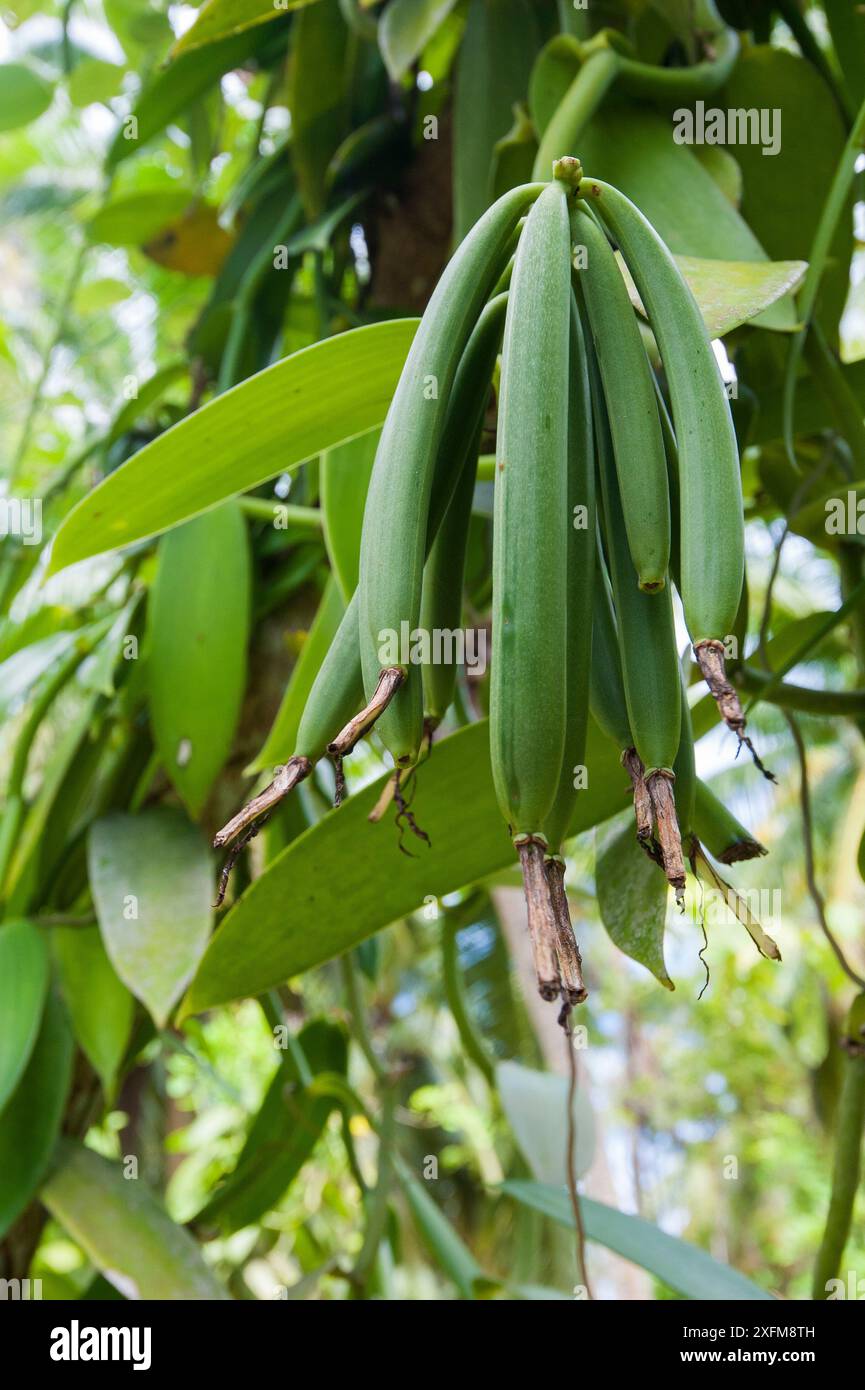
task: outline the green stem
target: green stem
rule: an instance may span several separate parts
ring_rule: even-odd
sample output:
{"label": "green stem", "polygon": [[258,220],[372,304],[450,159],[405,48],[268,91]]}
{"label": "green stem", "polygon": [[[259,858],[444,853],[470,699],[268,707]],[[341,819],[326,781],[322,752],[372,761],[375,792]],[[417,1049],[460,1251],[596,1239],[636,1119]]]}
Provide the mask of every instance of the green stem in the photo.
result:
{"label": "green stem", "polygon": [[810,688],[783,682],[775,683],[774,674],[762,671],[752,666],[744,665],[736,673],[736,684],[745,691],[771,703],[794,711],[829,717],[862,718],[865,714],[865,690],[840,691]]}
{"label": "green stem", "polygon": [[827,342],[819,326],[815,323],[807,337],[804,347],[805,358],[812,376],[829,407],[835,426],[848,444],[854,464],[854,477],[865,476],[865,424],[863,420],[862,407],[842,371],[840,362]]}
{"label": "green stem", "polygon": [[495,1087],[495,1073],[493,1060],[469,1013],[464,992],[456,938],[463,923],[462,914],[447,912],[442,923],[441,945],[444,992],[466,1055],[474,1062],[491,1088]]}
{"label": "green stem", "polygon": [[240,509],[246,515],[252,518],[273,523],[277,515],[289,526],[320,533],[323,526],[323,514],[320,509],[299,505],[283,503],[277,500],[273,501],[266,498],[244,496],[239,499]]}
{"label": "green stem", "polygon": [[534,166],[533,178],[550,179],[554,161],[562,156],[574,153],[584,129],[597,110],[618,74],[623,59],[612,47],[598,46],[587,56],[550,121],[541,139]]}
{"label": "green stem", "polygon": [[828,614],[824,621],[788,658],[780,667],[769,675],[766,684],[751,698],[746,709],[746,715],[761,700],[770,700],[772,695],[779,687],[785,675],[818,647],[820,643],[849,613],[853,611],[865,596],[865,579],[862,579],[837,610]]}
{"label": "green stem", "polygon": [[[861,1038],[849,1039],[843,1079],[836,1120],[836,1137],[831,1196],[824,1231],[813,1274],[812,1297],[816,1300],[825,1300],[829,1295],[828,1284],[838,1276],[851,1228],[855,1199],[860,1177],[862,1136],[865,1123],[865,1053]],[[860,996],[854,1009],[865,1002],[865,996]]]}
{"label": "green stem", "polygon": [[387,1087],[382,1093],[382,1110],[379,1134],[377,1173],[375,1187],[367,1199],[367,1214],[363,1243],[350,1277],[356,1292],[364,1292],[374,1267],[380,1244],[386,1228],[389,1197],[394,1177],[395,1131],[395,1114],[396,1102],[392,1087]]}
{"label": "green stem", "polygon": [[349,951],[340,958],[340,965],[352,1023],[352,1032],[379,1085],[386,1088],[389,1083],[389,1076],[376,1052],[367,1026],[366,1013],[361,994],[361,988],[353,952]]}

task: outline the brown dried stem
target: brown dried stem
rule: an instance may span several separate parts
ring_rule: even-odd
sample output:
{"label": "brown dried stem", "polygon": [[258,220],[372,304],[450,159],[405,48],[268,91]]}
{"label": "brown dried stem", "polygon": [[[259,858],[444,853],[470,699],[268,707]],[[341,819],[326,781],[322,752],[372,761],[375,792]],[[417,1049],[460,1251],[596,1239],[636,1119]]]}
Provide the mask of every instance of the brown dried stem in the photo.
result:
{"label": "brown dried stem", "polygon": [[213,848],[221,848],[228,844],[263,816],[270,814],[277,804],[311,773],[314,763],[304,756],[294,756],[276,770],[274,778],[268,786],[248,803],[228,822],[218,831],[213,840]]}
{"label": "brown dried stem", "polygon": [[684,895],[685,879],[685,868],[680,834],[673,791],[674,775],[665,769],[654,770],[647,778],[646,782],[653,810],[662,863],[668,881],[675,891],[677,902],[681,902]]}
{"label": "brown dried stem", "polygon": [[342,758],[350,754],[360,739],[370,732],[376,722],[384,712],[395,694],[406,678],[406,672],[401,667],[386,667],[381,670],[375,692],[365,707],[349,721],[327,748],[328,753],[333,757]]}
{"label": "brown dried stem", "polygon": [[653,812],[650,798],[644,775],[644,766],[635,748],[629,748],[622,753],[621,761],[631,780],[633,792],[635,820],[638,840],[653,859],[657,857],[653,835]]}
{"label": "brown dried stem", "polygon": [[[582,960],[571,921],[565,883],[565,865],[563,860],[556,855],[545,859],[545,869],[555,916],[557,933],[556,946],[563,987],[563,998],[566,1005],[573,1006],[584,1002],[588,994],[582,975]],[[568,1010],[563,1013],[566,1020]]]}
{"label": "brown dried stem", "polygon": [[755,750],[752,741],[745,733],[746,722],[737,691],[727,678],[725,664],[725,653],[723,643],[716,639],[705,639],[693,645],[694,654],[707,685],[716,702],[719,713],[726,724],[737,736],[740,747],[745,746],[750,753],[755,765],[767,780],[776,781],[774,774],[765,767]]}
{"label": "brown dried stem", "polygon": [[546,846],[542,840],[532,836],[525,836],[516,841],[523,879],[528,918],[528,925],[539,991],[542,998],[550,1003],[558,998],[562,988],[557,955],[557,921],[544,864]]}

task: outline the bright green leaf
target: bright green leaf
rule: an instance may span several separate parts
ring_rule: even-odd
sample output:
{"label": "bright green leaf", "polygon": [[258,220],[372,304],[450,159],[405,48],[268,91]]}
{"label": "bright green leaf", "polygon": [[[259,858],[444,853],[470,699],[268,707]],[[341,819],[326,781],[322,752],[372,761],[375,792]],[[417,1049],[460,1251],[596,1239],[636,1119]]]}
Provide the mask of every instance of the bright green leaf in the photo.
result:
{"label": "bright green leaf", "polygon": [[672,990],[674,986],[667,973],[664,958],[664,928],[667,906],[667,884],[662,872],[636,842],[633,817],[630,813],[623,823],[617,822],[597,834],[596,889],[600,918],[612,941],[625,954],[650,970],[665,988]]}
{"label": "bright green leaf", "polygon": [[[335,956],[421,905],[427,895],[442,896],[513,864],[514,848],[499,813],[492,782],[486,721],[481,721],[435,744],[432,757],[419,771],[413,809],[419,823],[431,837],[431,849],[422,845],[414,858],[399,852],[399,834],[391,815],[371,824],[367,817],[382,792],[386,776],[351,798],[284,849],[230,911],[208,947],[183,1007],[186,1014],[262,991]],[[622,808],[621,772],[614,746],[592,724],[587,754],[590,790],[580,795],[570,833],[589,828]]]}
{"label": "bright green leaf", "polygon": [[[641,1218],[620,1211],[588,1198],[580,1198],[586,1238],[603,1245],[652,1273],[670,1288],[689,1299],[712,1301],[772,1300],[772,1296],[749,1281],[745,1276],[718,1261],[690,1243],[669,1235]],[[522,1204],[546,1215],[562,1226],[573,1229],[574,1219],[568,1195],[563,1190],[534,1182],[515,1180],[504,1183],[502,1190]]]}
{"label": "bright green leaf", "polygon": [[122,86],[124,74],[124,67],[95,57],[87,57],[75,65],[70,75],[68,83],[69,97],[75,107],[83,107],[92,103],[108,103],[110,99],[118,94]]}
{"label": "bright green leaf", "polygon": [[49,1164],[59,1131],[71,1079],[74,1048],[72,1035],[62,1003],[52,992],[47,997],[39,1035],[17,1089],[0,1116],[0,1239],[30,1202]]}
{"label": "bright green leaf", "polygon": [[154,535],[203,512],[227,498],[257,486],[283,471],[290,471],[326,449],[381,425],[418,324],[416,319],[388,321],[352,330],[307,347],[224,393],[158,437],[107,478],[68,515],[58,533],[52,550],[51,569],[55,572],[79,560]]}
{"label": "bright green leaf", "polygon": [[27,126],[45,112],[51,104],[53,97],[53,86],[33,70],[20,63],[0,64],[0,132]]}
{"label": "bright green leaf", "polygon": [[25,920],[0,925],[0,1071],[0,1112],[12,1095],[29,1060],[39,1032],[49,975],[47,950],[44,935],[36,926]]}
{"label": "bright green leaf", "polygon": [[195,21],[176,43],[171,53],[176,56],[244,31],[277,18],[289,11],[310,4],[314,0],[207,0],[202,6]]}
{"label": "bright green leaf", "polygon": [[67,1005],[75,1037],[100,1078],[106,1096],[110,1099],[113,1095],[115,1080],[130,1038],[134,1013],[134,998],[119,979],[106,954],[98,927],[56,927],[52,934],[52,945],[58,968],[61,992]]}
{"label": "bright green leaf", "polygon": [[246,685],[250,598],[250,559],[247,526],[237,504],[232,501],[170,532],[160,543],[157,573],[150,603],[147,670],[150,711],[156,745],[168,775],[194,818],[198,815],[231,747]]}
{"label": "bright green leaf", "polygon": [[200,831],[177,812],[158,807],[133,815],[116,813],[96,821],[90,829],[88,847],[90,881],[103,942],[118,976],[144,1004],[162,1027],[199,961],[210,929],[213,890],[211,857]]}
{"label": "bright green leaf", "polygon": [[209,1270],[191,1236],[171,1220],[140,1178],[126,1178],[118,1165],[67,1139],[59,1147],[58,1160],[39,1196],[54,1218],[83,1249],[90,1259],[125,1296],[138,1300],[213,1301],[227,1299],[227,1294]]}

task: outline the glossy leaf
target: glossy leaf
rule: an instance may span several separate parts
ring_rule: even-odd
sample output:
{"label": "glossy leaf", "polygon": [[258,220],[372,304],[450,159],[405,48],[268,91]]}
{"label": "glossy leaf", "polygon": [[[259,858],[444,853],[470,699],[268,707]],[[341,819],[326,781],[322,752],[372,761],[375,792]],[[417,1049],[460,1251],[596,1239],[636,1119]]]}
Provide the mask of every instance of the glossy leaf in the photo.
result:
{"label": "glossy leaf", "polygon": [[137,1178],[126,1178],[120,1167],[72,1140],[64,1140],[59,1148],[58,1159],[39,1196],[52,1215],[108,1279],[125,1297],[140,1300],[202,1301],[227,1299],[227,1294],[206,1265],[192,1237],[172,1221],[143,1182]]}
{"label": "glossy leaf", "polygon": [[48,954],[44,934],[39,928],[27,921],[15,921],[0,925],[0,1075],[0,1113],[13,1093],[30,1058],[39,1031],[49,976]]}
{"label": "glossy leaf", "polygon": [[359,567],[360,539],[367,491],[381,431],[371,432],[328,451],[322,456],[320,476],[325,526],[325,539],[330,562],[346,604],[357,586]]}
{"label": "glossy leaf", "polygon": [[113,1097],[116,1077],[130,1039],[134,1013],[134,998],[117,976],[107,956],[97,927],[56,927],[52,934],[52,946],[58,969],[60,988],[68,1010],[75,1037],[100,1079],[107,1098]]}
{"label": "glossy leaf", "polygon": [[[496,1066],[496,1085],[504,1110],[520,1149],[537,1181],[557,1186],[566,1184],[568,1080],[564,1077],[531,1069],[509,1060]],[[583,1176],[592,1164],[595,1146],[594,1121],[591,1106],[583,1088],[578,1087],[574,1105],[577,1176]]]}
{"label": "glossy leaf", "polygon": [[454,109],[454,244],[460,243],[493,199],[492,166],[495,146],[511,129],[514,105],[525,97],[532,64],[538,44],[538,32],[532,5],[525,0],[471,0],[463,40],[458,57]]}
{"label": "glossy leaf", "polygon": [[65,518],[53,545],[50,568],[55,572],[81,559],[153,536],[285,471],[290,471],[325,450],[382,424],[417,325],[417,319],[385,321],[350,331],[307,347],[222,394],[147,445],[101,483]]}
{"label": "glossy leaf", "polygon": [[379,24],[379,45],[390,76],[395,81],[400,81],[456,4],[456,0],[390,0]]}
{"label": "glossy leaf", "polygon": [[48,1166],[59,1132],[72,1074],[73,1040],[63,1005],[55,994],[48,993],[40,1030],[26,1069],[15,1092],[0,1115],[0,1239],[29,1204]]}
{"label": "glossy leaf", "polygon": [[118,976],[149,1010],[158,1026],[163,1026],[198,962],[210,931],[212,888],[212,861],[201,832],[177,812],[159,808],[132,815],[116,813],[94,822],[89,833],[88,858],[91,887],[104,946]]}
{"label": "glossy leaf", "polygon": [[601,921],[614,944],[625,954],[647,968],[666,989],[673,990],[674,986],[668,975],[664,959],[664,932],[668,894],[666,880],[659,868],[636,842],[633,817],[630,813],[623,823],[616,823],[597,835],[596,890]]}
{"label": "glossy leaf", "polygon": [[236,503],[230,502],[170,532],[160,543],[157,574],[152,592],[149,619],[148,691],[154,738],[167,773],[193,817],[197,816],[230,750],[246,686],[250,599],[250,561],[247,526]]}
{"label": "glossy leaf", "polygon": [[[720,338],[743,324],[755,319],[768,308],[800,286],[808,265],[801,261],[776,262],[762,261],[722,261],[679,255],[676,261],[696,300],[711,338]],[[620,257],[620,265],[624,270],[632,302],[641,313],[645,312],[630,275]]]}
{"label": "glossy leaf", "polygon": [[243,62],[254,48],[257,37],[256,30],[233,35],[209,45],[203,50],[183,54],[166,67],[157,68],[155,77],[145,85],[129,117],[123,121],[109,149],[106,162],[109,169],[113,169],[122,161],[139,150],[209,89],[217,84],[220,78]]}
{"label": "glossy leaf", "polygon": [[326,584],[316,616],[307,635],[265,744],[247,771],[252,772],[260,771],[287,760],[295,750],[297,732],[310,689],[339,626],[344,610],[344,605],[335,579],[331,576]]}
{"label": "glossy leaf", "polygon": [[[367,817],[381,794],[386,777],[352,796],[344,806],[328,815],[286,848],[232,908],[207,949],[183,1007],[187,1014],[231,999],[254,995],[339,954],[422,904],[427,895],[441,896],[512,865],[514,849],[498,810],[490,770],[487,721],[482,721],[441,741],[419,772],[413,811],[431,839],[431,847],[409,845],[414,857],[399,853],[399,832],[390,815],[373,824]],[[613,744],[591,726],[587,755],[590,789],[579,796],[571,833],[591,827],[621,809],[623,798],[621,771]]]}
{"label": "glossy leaf", "polygon": [[53,86],[32,69],[20,63],[0,64],[0,131],[7,131],[28,125],[45,112],[51,104],[53,97]]}
{"label": "glossy leaf", "polygon": [[[224,1235],[254,1224],[283,1197],[313,1151],[336,1101],[333,1095],[316,1094],[305,1085],[296,1056],[288,1051],[273,1077],[262,1104],[253,1121],[236,1167],[193,1221],[198,1228],[216,1224]],[[343,1029],[320,1018],[306,1025],[295,1038],[311,1079],[323,1072],[344,1075],[347,1063],[347,1040]]]}
{"label": "glossy leaf", "polygon": [[289,11],[313,2],[313,0],[279,0],[278,4],[273,0],[207,0],[202,6],[195,21],[174,46],[172,54],[176,56],[240,33],[254,26],[260,25],[279,17]]}
{"label": "glossy leaf", "polygon": [[[669,1235],[641,1218],[620,1211],[588,1198],[581,1198],[581,1205],[586,1237],[608,1248],[652,1273],[671,1289],[689,1299],[713,1301],[764,1300],[774,1301],[771,1296],[738,1272],[723,1264],[690,1243]],[[503,1183],[503,1191],[524,1205],[548,1216],[561,1226],[573,1229],[574,1219],[567,1193],[561,1189],[527,1181],[516,1180]]]}

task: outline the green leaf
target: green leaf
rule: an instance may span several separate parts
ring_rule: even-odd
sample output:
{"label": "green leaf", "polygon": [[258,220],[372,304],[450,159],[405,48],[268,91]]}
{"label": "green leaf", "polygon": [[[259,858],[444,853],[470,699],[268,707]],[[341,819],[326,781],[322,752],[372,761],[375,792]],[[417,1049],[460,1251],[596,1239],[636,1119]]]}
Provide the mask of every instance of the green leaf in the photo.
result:
{"label": "green leaf", "polygon": [[138,246],[148,241],[188,207],[192,196],[188,189],[163,189],[148,192],[127,194],[108,203],[100,209],[87,225],[87,234],[90,240],[118,246]]}
{"label": "green leaf", "polygon": [[[597,168],[605,180],[622,190],[644,213],[674,254],[713,260],[738,261],[767,261],[767,250],[690,148],[672,142],[669,119],[642,106],[609,103],[593,118],[581,141],[580,157],[589,175]],[[770,307],[760,318],[761,326],[789,332],[795,327],[796,317],[792,300],[782,300]],[[769,252],[781,257],[808,254],[788,243],[781,248],[768,247]],[[771,157],[760,162],[771,165]],[[736,147],[740,155],[745,147]]]}
{"label": "green leaf", "polygon": [[117,1073],[129,1043],[134,1013],[134,1002],[131,994],[118,978],[106,954],[98,927],[56,927],[52,934],[52,946],[58,969],[60,988],[68,1009],[75,1037],[100,1078],[106,1097],[112,1100]]}
{"label": "green leaf", "polygon": [[218,41],[279,17],[287,12],[313,2],[313,0],[207,0],[202,6],[195,21],[174,46],[171,56],[176,56]]}
{"label": "green leaf", "polygon": [[148,693],[155,743],[169,777],[194,818],[200,812],[230,750],[246,686],[250,598],[250,559],[247,526],[237,504],[232,501],[178,528],[162,538],[149,612]]}
{"label": "green leaf", "polygon": [[68,87],[71,103],[78,108],[93,103],[106,103],[121,91],[125,70],[123,66],[94,57],[87,57],[77,63],[69,77]]}
{"label": "green leaf", "polygon": [[202,49],[183,54],[167,66],[158,70],[156,75],[143,89],[130,116],[123,121],[108,151],[106,162],[109,171],[140,149],[207,91],[226,73],[237,67],[249,56],[258,41],[257,31],[252,29],[213,43]]}
{"label": "green leaf", "polygon": [[[586,1237],[603,1245],[652,1273],[671,1289],[690,1299],[712,1301],[773,1300],[771,1296],[738,1272],[721,1263],[690,1243],[669,1235],[639,1217],[627,1214],[588,1198],[580,1198]],[[520,1180],[504,1182],[501,1190],[531,1209],[541,1212],[562,1226],[574,1229],[574,1219],[567,1193],[543,1184]]]}
{"label": "green leaf", "polygon": [[52,1215],[115,1287],[130,1299],[155,1301],[168,1300],[184,1301],[225,1300],[228,1296],[206,1265],[193,1238],[171,1220],[140,1178],[125,1178],[120,1167],[79,1144],[65,1139],[59,1147],[58,1161],[39,1196]]}
{"label": "green leaf", "polygon": [[[332,1095],[317,1095],[305,1085],[297,1059],[290,1050],[276,1071],[261,1106],[252,1123],[235,1169],[193,1221],[197,1228],[216,1224],[224,1235],[254,1224],[280,1201],[312,1153],[337,1100]],[[343,1029],[320,1018],[306,1025],[294,1041],[306,1065],[308,1079],[322,1073],[345,1075],[347,1060],[347,1040]]]}
{"label": "green leaf", "polygon": [[[428,895],[439,897],[512,865],[514,849],[497,807],[490,766],[487,723],[483,720],[441,741],[419,771],[413,812],[432,840],[430,850],[421,844],[414,858],[400,853],[398,831],[389,815],[376,824],[367,819],[388,777],[359,792],[288,846],[237,902],[210,943],[183,1006],[188,1014],[227,1000],[257,994],[347,950],[381,928],[419,907]],[[624,796],[615,746],[591,724],[587,757],[590,790],[580,795],[570,834],[586,829],[620,810]]]}
{"label": "green leaf", "polygon": [[[740,326],[757,318],[760,314],[799,286],[807,269],[807,263],[800,261],[777,262],[761,261],[721,261],[678,255],[675,259],[696,300],[711,338],[720,338]],[[625,263],[619,258],[633,304],[645,316],[645,311]]]}
{"label": "green leaf", "polygon": [[76,293],[74,304],[76,312],[84,315],[104,311],[129,298],[132,292],[130,285],[118,279],[109,277],[101,277],[82,285]]}
{"label": "green leaf", "polygon": [[310,220],[320,216],[326,201],[326,177],[328,164],[350,130],[347,78],[348,30],[342,16],[339,0],[319,0],[315,4],[301,10],[294,23],[288,102],[292,118],[291,154],[304,207]]}
{"label": "green leaf", "polygon": [[53,97],[53,85],[31,69],[20,63],[0,64],[0,131],[16,129],[30,124],[46,111],[51,104]]}
{"label": "green leaf", "polygon": [[[822,197],[802,196],[801,173],[806,169],[809,187],[828,191],[845,144],[844,126],[828,86],[810,63],[793,53],[758,45],[743,53],[717,103],[720,108],[780,110],[780,148],[776,154],[764,157],[760,144],[745,144],[735,147],[743,178],[742,213],[771,256],[808,258],[822,209]],[[819,317],[829,335],[837,337],[837,324],[846,299],[853,238],[852,197],[846,216],[842,217],[831,245],[830,258],[821,286]]]}
{"label": "green leaf", "polygon": [[291,675],[276,717],[263,747],[247,771],[258,772],[286,760],[294,752],[298,727],[311,688],[341,621],[345,607],[334,577],[329,577],[318,610]]}
{"label": "green leaf", "polygon": [[39,1032],[49,977],[48,954],[43,933],[29,921],[16,921],[0,925],[0,1019],[3,1025],[0,1034],[0,1112],[13,1093],[30,1058]]}
{"label": "green leaf", "polygon": [[73,1039],[63,1007],[56,995],[48,993],[39,1035],[18,1087],[0,1116],[0,1239],[5,1234],[33,1197],[48,1166],[59,1132],[72,1073]]}
{"label": "green leaf", "polygon": [[597,835],[596,864],[596,891],[600,918],[611,940],[625,954],[647,968],[666,989],[673,990],[674,985],[667,972],[664,957],[664,931],[668,896],[666,880],[659,868],[636,842],[633,817],[630,813],[623,823],[618,821]]}
{"label": "green leaf", "polygon": [[328,451],[322,456],[320,478],[325,527],[325,539],[329,558],[345,603],[349,601],[358,581],[360,541],[366,495],[380,435],[380,431],[373,431]]}
{"label": "green leaf", "polygon": [[50,568],[53,573],[79,560],[153,536],[279,474],[294,469],[321,452],[382,424],[418,323],[417,319],[387,321],[353,330],[307,347],[224,393],[158,437],[108,477],[65,518],[53,545]]}
{"label": "green leaf", "polygon": [[94,822],[89,832],[88,851],[90,882],[103,941],[114,969],[133,994],[148,1008],[158,1026],[163,1026],[198,962],[206,942],[211,923],[212,871],[210,855],[201,833],[180,814],[160,807],[132,815],[115,813]]}
{"label": "green leaf", "polygon": [[[496,1086],[506,1115],[521,1151],[537,1181],[557,1186],[566,1184],[568,1083],[565,1077],[534,1070],[511,1061],[496,1065]],[[581,1086],[575,1095],[574,1112],[576,1143],[576,1169],[578,1177],[584,1175],[592,1164],[595,1146],[594,1118],[588,1098]]]}
{"label": "green leaf", "polygon": [[451,1223],[428,1192],[425,1184],[414,1176],[403,1161],[397,1158],[397,1170],[418,1234],[435,1260],[456,1286],[461,1296],[468,1300],[475,1299],[475,1282],[485,1278],[482,1269]]}
{"label": "green leaf", "polygon": [[534,56],[538,45],[538,33],[532,6],[525,0],[471,0],[465,32],[458,56],[454,109],[454,144],[453,167],[454,201],[454,244],[459,244],[493,199],[492,168],[494,149],[511,129],[514,105],[525,97]]}
{"label": "green leaf", "polygon": [[399,81],[413,64],[427,43],[455,6],[457,0],[391,0],[380,21],[378,33],[380,49],[392,81]]}

